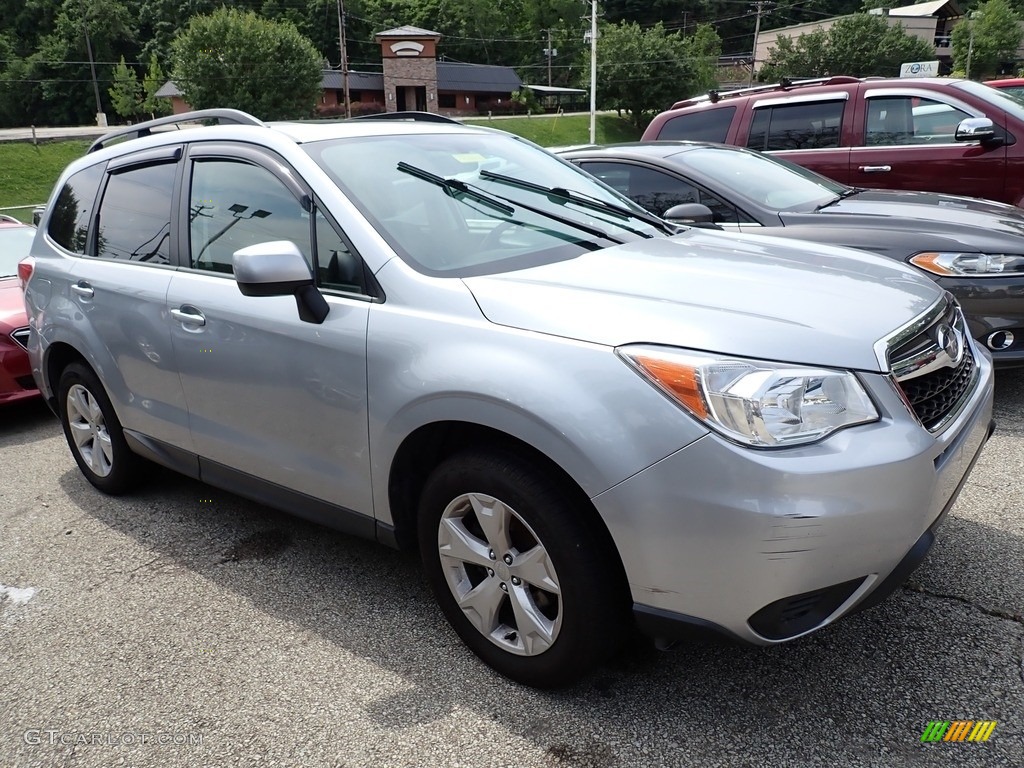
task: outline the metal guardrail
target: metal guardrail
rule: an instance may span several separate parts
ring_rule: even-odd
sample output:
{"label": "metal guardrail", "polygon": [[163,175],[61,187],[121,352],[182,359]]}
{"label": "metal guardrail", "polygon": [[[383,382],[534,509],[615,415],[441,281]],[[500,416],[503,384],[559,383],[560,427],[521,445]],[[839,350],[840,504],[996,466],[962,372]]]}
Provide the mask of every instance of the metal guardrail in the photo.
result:
{"label": "metal guardrail", "polygon": [[45,203],[34,204],[15,206],[0,207],[0,215],[4,211],[12,211],[26,209],[32,209],[33,213],[32,220],[32,224],[38,225],[43,211],[45,207]]}

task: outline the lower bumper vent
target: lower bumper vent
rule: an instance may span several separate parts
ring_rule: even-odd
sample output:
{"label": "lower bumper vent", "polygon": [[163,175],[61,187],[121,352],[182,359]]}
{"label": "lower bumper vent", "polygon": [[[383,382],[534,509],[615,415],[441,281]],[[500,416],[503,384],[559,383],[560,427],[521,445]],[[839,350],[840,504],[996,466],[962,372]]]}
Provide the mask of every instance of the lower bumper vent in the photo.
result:
{"label": "lower bumper vent", "polygon": [[808,631],[818,626],[840,607],[863,584],[865,576],[814,591],[792,596],[773,602],[759,610],[748,619],[748,623],[753,630],[763,637],[773,640],[784,640]]}

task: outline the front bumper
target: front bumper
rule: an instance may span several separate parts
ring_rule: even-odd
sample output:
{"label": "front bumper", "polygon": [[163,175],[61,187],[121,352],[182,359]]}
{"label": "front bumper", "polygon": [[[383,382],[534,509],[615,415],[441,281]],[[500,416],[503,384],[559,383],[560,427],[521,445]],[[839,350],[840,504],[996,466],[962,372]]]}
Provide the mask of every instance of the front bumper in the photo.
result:
{"label": "front bumper", "polygon": [[0,404],[36,397],[40,394],[32,377],[28,353],[10,338],[6,330],[0,329]]}
{"label": "front bumper", "polygon": [[996,368],[1000,369],[1024,366],[1024,278],[1017,276],[1007,277],[963,278],[942,278],[935,281],[954,295],[964,312],[971,335],[991,353]]}
{"label": "front bumper", "polygon": [[765,645],[793,639],[880,600],[898,586],[927,552],[936,527],[953,504],[991,430],[993,381],[991,361],[978,353],[979,380],[967,406],[940,435],[931,435],[913,420],[884,376],[863,376],[883,414],[880,422],[840,431],[819,444],[780,451],[753,451],[710,434],[594,499],[617,544],[628,577],[640,627],[654,636],[670,638],[709,628],[750,643]]}

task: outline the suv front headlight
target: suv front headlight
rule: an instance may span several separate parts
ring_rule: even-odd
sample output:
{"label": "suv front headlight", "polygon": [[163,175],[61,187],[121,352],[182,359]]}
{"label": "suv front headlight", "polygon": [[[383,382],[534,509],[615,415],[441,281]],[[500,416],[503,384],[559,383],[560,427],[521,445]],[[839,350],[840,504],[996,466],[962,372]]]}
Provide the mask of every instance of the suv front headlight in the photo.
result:
{"label": "suv front headlight", "polygon": [[964,252],[920,252],[909,259],[910,263],[932,274],[940,276],[1024,276],[1024,256],[1015,254]]}
{"label": "suv front headlight", "polygon": [[878,412],[861,384],[852,372],[847,371],[727,357],[648,345],[629,345],[616,351],[640,373],[709,427],[735,442],[758,448],[784,447],[815,442],[842,428],[879,420]]}

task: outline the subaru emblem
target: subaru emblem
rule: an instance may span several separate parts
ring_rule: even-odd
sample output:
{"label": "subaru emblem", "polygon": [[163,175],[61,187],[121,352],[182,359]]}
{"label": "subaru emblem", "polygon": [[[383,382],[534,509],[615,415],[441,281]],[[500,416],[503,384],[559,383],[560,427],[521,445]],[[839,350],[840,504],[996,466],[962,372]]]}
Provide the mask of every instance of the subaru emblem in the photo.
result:
{"label": "subaru emblem", "polygon": [[944,351],[953,366],[959,365],[962,358],[964,349],[964,342],[962,334],[958,329],[946,323],[939,325],[936,331],[936,341],[940,349]]}

